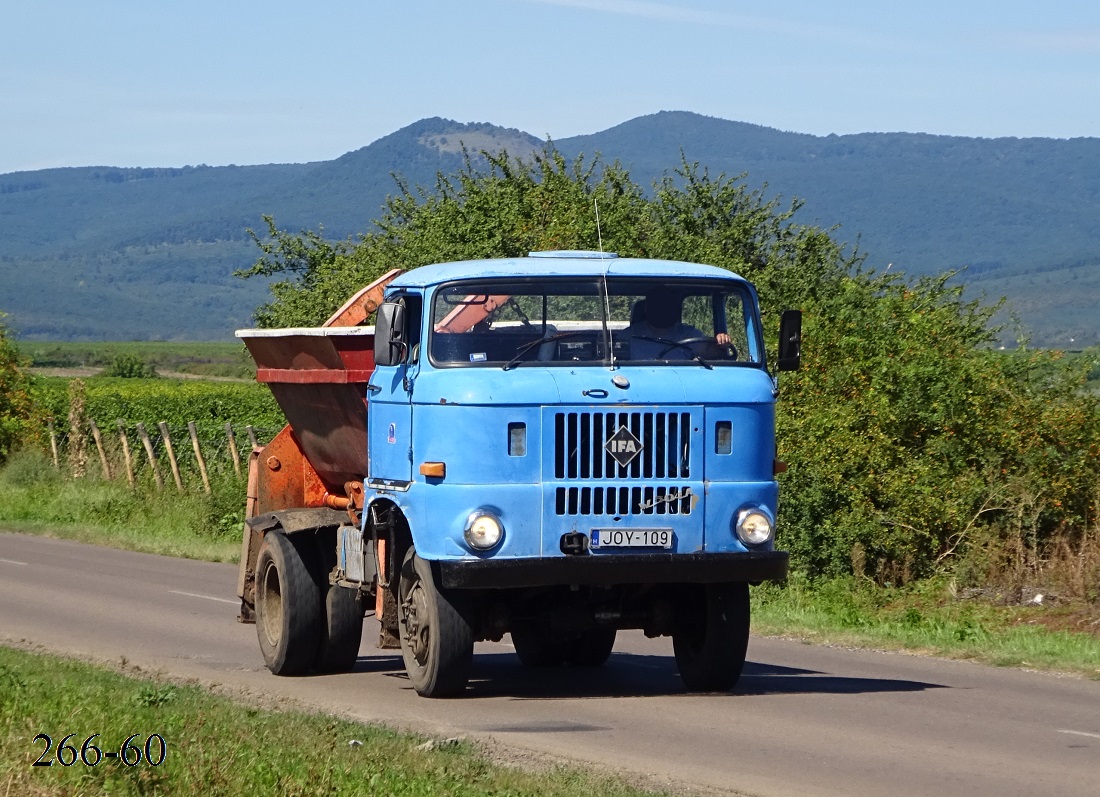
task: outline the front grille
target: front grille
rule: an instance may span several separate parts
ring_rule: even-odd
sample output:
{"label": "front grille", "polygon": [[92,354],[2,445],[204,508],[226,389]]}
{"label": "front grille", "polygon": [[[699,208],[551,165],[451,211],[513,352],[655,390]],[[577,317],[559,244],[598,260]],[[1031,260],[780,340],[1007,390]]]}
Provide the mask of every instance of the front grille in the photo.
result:
{"label": "front grille", "polygon": [[691,512],[694,496],[689,485],[682,486],[636,487],[557,487],[555,493],[555,511],[557,515],[687,515]]}
{"label": "front grille", "polygon": [[[554,421],[554,474],[556,479],[658,479],[681,480],[690,478],[691,421],[689,412],[578,412],[555,412]],[[625,466],[621,466],[604,447],[606,442],[621,427],[626,427],[641,443],[641,453]]]}

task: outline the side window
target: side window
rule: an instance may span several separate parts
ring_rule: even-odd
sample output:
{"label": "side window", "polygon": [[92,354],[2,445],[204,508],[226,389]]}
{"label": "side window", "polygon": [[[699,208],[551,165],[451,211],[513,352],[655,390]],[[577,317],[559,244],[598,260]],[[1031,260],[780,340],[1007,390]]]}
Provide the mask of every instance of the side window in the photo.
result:
{"label": "side window", "polygon": [[406,313],[406,327],[408,339],[409,354],[408,359],[409,365],[419,362],[421,337],[423,300],[419,294],[404,294],[394,298],[399,302],[404,305]]}
{"label": "side window", "polygon": [[[725,310],[727,330],[733,346],[737,353],[737,361],[750,362],[759,361],[754,345],[750,346],[750,334],[743,295],[735,293],[725,297]],[[755,345],[755,336],[752,341]]]}

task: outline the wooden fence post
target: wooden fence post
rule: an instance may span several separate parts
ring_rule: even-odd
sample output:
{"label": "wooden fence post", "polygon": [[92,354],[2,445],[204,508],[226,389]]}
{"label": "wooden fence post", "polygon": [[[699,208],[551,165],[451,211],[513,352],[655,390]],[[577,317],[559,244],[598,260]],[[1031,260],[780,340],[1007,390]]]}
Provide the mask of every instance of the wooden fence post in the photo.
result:
{"label": "wooden fence post", "polygon": [[104,478],[108,480],[113,479],[111,469],[108,461],[100,432],[94,419],[89,419],[89,423],[97,449],[101,465]]}
{"label": "wooden fence post", "polygon": [[49,419],[47,423],[50,440],[52,456],[52,460],[54,468],[60,470],[59,459],[58,442],[53,420]]}
{"label": "wooden fence post", "polygon": [[237,479],[241,479],[241,467],[239,457],[239,453],[235,441],[235,437],[233,431],[231,422],[225,425],[230,455]]}
{"label": "wooden fence post", "polygon": [[132,489],[135,485],[135,479],[130,450],[126,433],[124,421],[118,418],[117,423],[128,483]]}
{"label": "wooden fence post", "polygon": [[246,429],[248,434],[252,450],[257,449],[258,445],[257,438],[253,426],[247,424]]}
{"label": "wooden fence post", "polygon": [[212,491],[205,462],[202,455],[195,423],[192,421],[188,423],[188,427],[194,451],[198,464],[205,492],[210,495]]}
{"label": "wooden fence post", "polygon": [[158,467],[152,444],[143,423],[139,423],[135,426],[147,454],[154,476],[158,491],[164,490],[164,482]]}
{"label": "wooden fence post", "polygon": [[178,465],[170,438],[169,430],[166,422],[159,422],[158,427],[168,455],[170,465],[176,486],[179,492],[183,492],[183,485]]}

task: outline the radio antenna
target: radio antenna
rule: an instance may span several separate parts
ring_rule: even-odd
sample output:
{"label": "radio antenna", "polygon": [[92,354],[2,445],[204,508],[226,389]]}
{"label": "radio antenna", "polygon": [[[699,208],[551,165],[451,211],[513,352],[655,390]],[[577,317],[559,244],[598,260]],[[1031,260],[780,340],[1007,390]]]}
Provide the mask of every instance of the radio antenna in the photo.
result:
{"label": "radio antenna", "polygon": [[[609,349],[610,367],[613,371],[616,366],[615,360],[614,343],[610,322],[610,306],[607,273],[610,267],[610,260],[607,261],[602,277],[605,309],[604,322]],[[602,259],[604,254],[602,240],[602,233],[599,216],[598,199],[594,197],[593,201],[596,221],[600,254]]]}
{"label": "radio antenna", "polygon": [[598,199],[594,197],[593,201],[595,212],[595,218],[597,227],[599,250],[602,258],[603,254],[602,234],[598,206]]}

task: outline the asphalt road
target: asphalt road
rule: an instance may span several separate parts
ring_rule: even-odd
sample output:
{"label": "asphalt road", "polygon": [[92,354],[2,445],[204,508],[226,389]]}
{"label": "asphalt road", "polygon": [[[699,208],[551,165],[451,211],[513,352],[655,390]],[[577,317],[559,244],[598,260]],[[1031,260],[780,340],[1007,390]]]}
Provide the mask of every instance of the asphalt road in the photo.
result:
{"label": "asphalt road", "polygon": [[273,677],[263,666],[253,627],[236,624],[236,567],[98,548],[65,541],[0,534],[0,641],[32,645],[109,662],[124,660],[143,669],[218,685],[241,693],[272,695],[357,718],[443,736],[468,735],[509,751],[535,751],[641,775],[677,790],[705,789],[755,795],[1029,795],[1100,795],[1100,682],[905,655],[835,649],[753,637],[745,676],[732,694],[688,695],[680,685],[668,639],[648,640],[636,633],[622,633],[609,663],[597,672],[526,670],[506,642],[477,645],[472,682],[464,698],[433,701],[417,697],[404,678],[399,655],[373,648],[377,625],[370,619],[354,674],[292,679]]}

